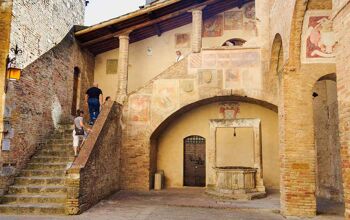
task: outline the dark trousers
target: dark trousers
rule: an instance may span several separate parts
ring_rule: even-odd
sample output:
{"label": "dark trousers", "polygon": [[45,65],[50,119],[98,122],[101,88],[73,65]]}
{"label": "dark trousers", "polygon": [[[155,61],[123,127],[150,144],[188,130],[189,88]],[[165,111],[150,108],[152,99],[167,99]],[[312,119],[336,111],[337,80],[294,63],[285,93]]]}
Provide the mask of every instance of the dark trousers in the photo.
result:
{"label": "dark trousers", "polygon": [[88,105],[90,117],[90,121],[93,122],[96,120],[100,112],[100,104],[99,99],[95,98],[89,98],[88,101]]}

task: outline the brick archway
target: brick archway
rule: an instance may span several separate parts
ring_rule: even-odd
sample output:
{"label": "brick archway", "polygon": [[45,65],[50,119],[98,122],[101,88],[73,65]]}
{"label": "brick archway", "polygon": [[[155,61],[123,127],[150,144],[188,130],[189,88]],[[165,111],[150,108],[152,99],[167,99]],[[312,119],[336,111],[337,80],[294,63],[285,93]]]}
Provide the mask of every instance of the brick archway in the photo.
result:
{"label": "brick archway", "polygon": [[335,71],[335,65],[331,64],[307,64],[301,63],[302,32],[305,14],[307,10],[320,9],[330,9],[331,5],[331,1],[318,1],[309,0],[305,1],[296,1],[292,19],[289,46],[289,55],[288,60],[284,66],[281,86],[279,92],[280,99],[279,106],[280,145],[281,171],[281,211],[283,215],[288,216],[312,217],[316,215],[316,199],[315,195],[316,175],[315,171],[316,161],[313,114],[312,97],[314,83],[323,76]]}

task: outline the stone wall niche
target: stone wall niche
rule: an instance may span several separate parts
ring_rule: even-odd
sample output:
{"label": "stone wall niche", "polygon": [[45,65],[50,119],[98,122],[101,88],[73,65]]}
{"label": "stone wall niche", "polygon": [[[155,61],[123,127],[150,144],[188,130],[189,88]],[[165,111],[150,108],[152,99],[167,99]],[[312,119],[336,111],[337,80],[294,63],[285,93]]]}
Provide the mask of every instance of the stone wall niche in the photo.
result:
{"label": "stone wall niche", "polygon": [[[207,194],[234,199],[245,199],[252,200],[250,199],[265,197],[266,195],[265,187],[263,181],[262,151],[261,134],[261,119],[212,119],[210,122],[210,137],[208,145],[207,160]],[[237,166],[221,167],[217,166],[217,128],[253,128],[253,143],[254,167],[241,167]]]}

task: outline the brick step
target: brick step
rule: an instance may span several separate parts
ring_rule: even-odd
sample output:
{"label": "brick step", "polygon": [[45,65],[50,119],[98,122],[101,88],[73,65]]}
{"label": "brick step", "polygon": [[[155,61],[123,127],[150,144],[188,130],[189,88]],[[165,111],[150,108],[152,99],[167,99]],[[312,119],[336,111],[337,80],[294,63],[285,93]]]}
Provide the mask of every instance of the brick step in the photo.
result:
{"label": "brick step", "polygon": [[63,138],[64,139],[72,139],[72,131],[68,132],[55,132],[50,135],[50,138],[59,139]]}
{"label": "brick step", "polygon": [[65,204],[49,203],[44,204],[40,203],[32,203],[34,204],[26,203],[8,203],[10,204],[6,204],[0,205],[0,213],[4,214],[15,215],[26,215],[30,214],[35,215],[64,215],[65,213]]}
{"label": "brick step", "polygon": [[25,177],[33,177],[31,176],[40,177],[48,177],[52,176],[63,177],[66,175],[64,169],[56,169],[58,170],[52,169],[40,170],[36,169],[34,170],[28,169],[24,169],[23,171],[22,169],[20,176]]}
{"label": "brick step", "polygon": [[74,152],[73,149],[65,151],[52,151],[44,149],[42,150],[41,150],[35,155],[38,156],[49,156],[66,157],[70,157],[74,156]]}
{"label": "brick step", "polygon": [[32,163],[32,162],[27,164],[27,169],[65,169],[67,165],[67,163]]}
{"label": "brick step", "polygon": [[37,195],[29,194],[13,194],[11,195],[6,195],[2,197],[2,203],[48,203],[65,203],[66,201],[66,194],[59,194],[43,195],[41,194]]}
{"label": "brick step", "polygon": [[65,184],[65,178],[63,177],[16,177],[15,180],[15,184],[18,185],[34,185],[49,186],[54,185],[52,186],[63,185]]}
{"label": "brick step", "polygon": [[32,163],[65,163],[72,162],[74,159],[74,157],[65,157],[49,156],[35,156],[29,161]]}
{"label": "brick step", "polygon": [[52,144],[50,145],[55,144],[71,144],[72,146],[72,140],[73,142],[72,138],[67,139],[63,139],[64,138],[60,139],[49,139],[47,143],[48,145]]}
{"label": "brick step", "polygon": [[67,188],[64,186],[47,186],[29,185],[14,185],[9,187],[9,194],[63,194],[67,192]]}
{"label": "brick step", "polygon": [[73,122],[73,121],[66,124],[59,124],[56,129],[57,130],[70,130],[74,128]]}
{"label": "brick step", "polygon": [[72,143],[68,143],[70,144],[48,144],[44,146],[41,150],[52,151],[66,151],[73,150]]}

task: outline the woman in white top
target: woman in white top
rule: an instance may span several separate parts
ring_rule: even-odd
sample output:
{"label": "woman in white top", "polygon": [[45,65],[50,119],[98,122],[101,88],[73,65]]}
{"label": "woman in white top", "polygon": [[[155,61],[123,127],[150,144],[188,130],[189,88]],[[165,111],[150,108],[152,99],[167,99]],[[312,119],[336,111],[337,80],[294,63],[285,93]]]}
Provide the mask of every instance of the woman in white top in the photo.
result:
{"label": "woman in white top", "polygon": [[83,118],[84,112],[81,110],[77,110],[77,115],[75,119],[74,120],[73,140],[73,142],[74,156],[76,157],[78,152],[79,142],[80,137],[83,137],[84,139],[85,140],[87,136],[87,132],[85,131],[92,131],[84,125]]}

